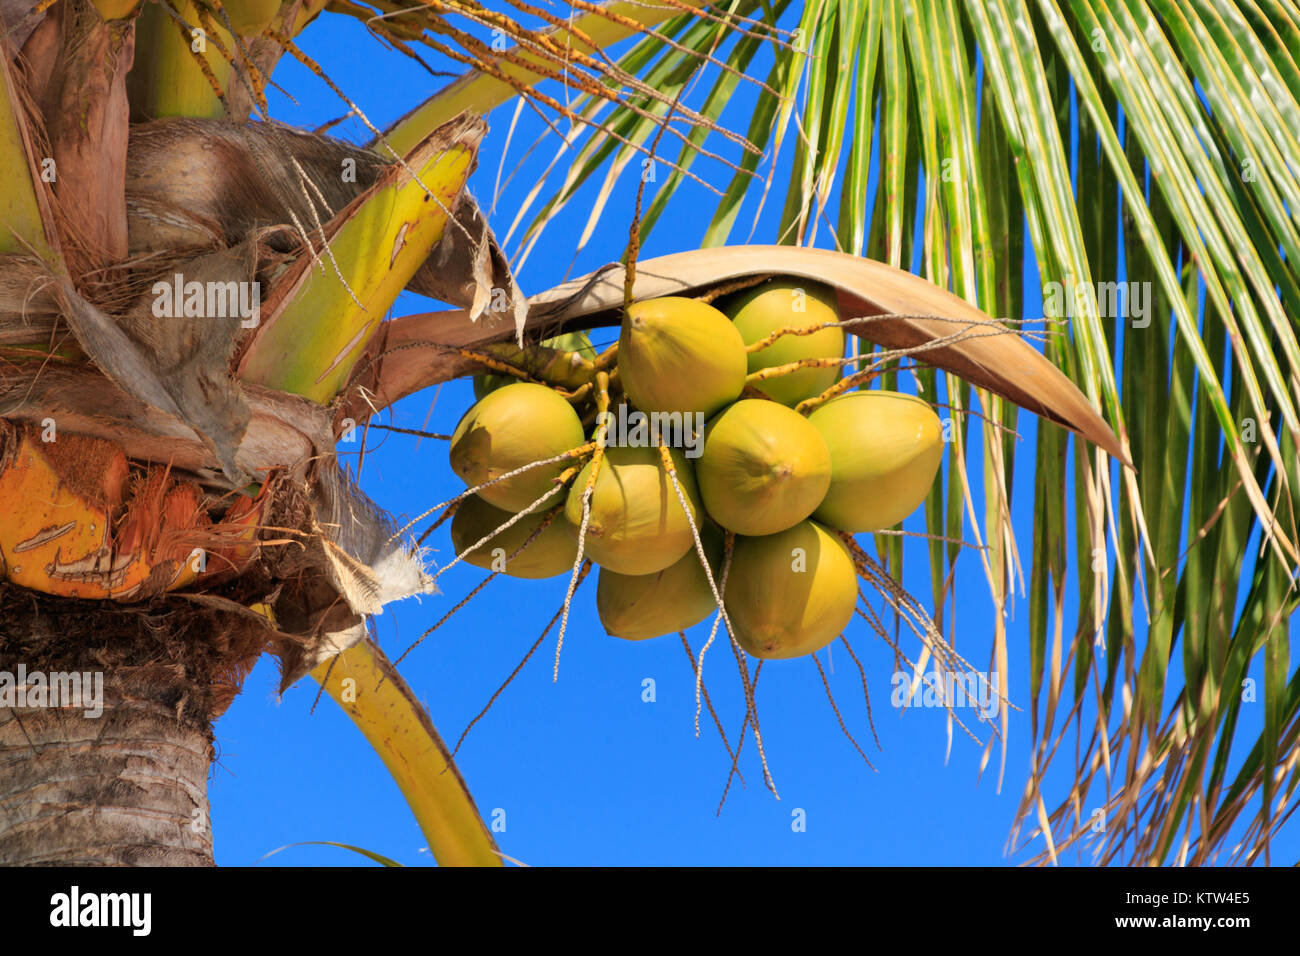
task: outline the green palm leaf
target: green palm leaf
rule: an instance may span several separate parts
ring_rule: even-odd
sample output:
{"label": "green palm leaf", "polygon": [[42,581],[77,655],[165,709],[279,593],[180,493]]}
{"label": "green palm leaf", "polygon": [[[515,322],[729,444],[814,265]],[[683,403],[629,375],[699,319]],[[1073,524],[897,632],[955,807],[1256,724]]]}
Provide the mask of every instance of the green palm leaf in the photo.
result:
{"label": "green palm leaf", "polygon": [[[1300,11],[1284,0],[953,0],[917,5],[891,0],[811,0],[767,11],[789,34],[738,37],[717,54],[735,70],[764,76],[745,136],[765,158],[715,145],[706,125],[695,124],[674,162],[685,170],[706,146],[734,159],[700,246],[726,243],[747,203],[756,222],[774,186],[782,197],[779,224],[759,241],[830,244],[909,267],[917,250],[922,273],[990,313],[1012,320],[1060,317],[1069,324],[1048,338],[1045,351],[1101,410],[1131,455],[1135,470],[1123,469],[1042,422],[1032,451],[993,427],[967,430],[970,411],[1013,429],[1016,409],[955,379],[918,371],[923,388],[941,388],[956,422],[946,481],[926,504],[930,532],[987,545],[982,564],[998,621],[993,661],[1003,674],[1008,656],[1030,669],[1034,755],[1011,846],[1035,844],[1041,861],[1075,847],[1104,862],[1200,862],[1262,860],[1295,795],[1300,677],[1291,660],[1287,627],[1296,602],[1300,346],[1294,316],[1300,308]],[[664,82],[663,91],[698,90],[695,109],[714,124],[740,85],[732,73],[691,88],[684,77],[709,67],[652,38],[642,38],[621,64]],[[528,244],[601,167],[605,196],[632,154],[597,129],[579,150],[566,180],[524,233]],[[1032,456],[1036,523],[1030,535],[1009,520],[1015,450]],[[1003,617],[1021,587],[1020,549],[1028,548],[1028,655],[1007,647]],[[974,573],[957,545],[929,547],[936,619],[941,622],[954,564]],[[658,185],[641,228],[649,231],[668,213],[685,176],[676,172]],[[607,127],[639,144],[654,131],[648,119],[615,111]],[[1124,280],[1146,295],[1145,316],[1116,311],[1111,291]],[[715,22],[681,18],[672,25],[681,37],[719,43]],[[966,439],[981,448],[984,502],[972,498]],[[1020,280],[1026,259],[1036,264],[1047,299],[1027,297]],[[1069,574],[1078,590],[1079,618],[1073,630],[1062,621]],[[897,574],[902,552],[896,537],[877,544]],[[1073,781],[1063,788],[1050,768],[1073,758]],[[720,8],[741,17],[764,9],[741,0]]]}

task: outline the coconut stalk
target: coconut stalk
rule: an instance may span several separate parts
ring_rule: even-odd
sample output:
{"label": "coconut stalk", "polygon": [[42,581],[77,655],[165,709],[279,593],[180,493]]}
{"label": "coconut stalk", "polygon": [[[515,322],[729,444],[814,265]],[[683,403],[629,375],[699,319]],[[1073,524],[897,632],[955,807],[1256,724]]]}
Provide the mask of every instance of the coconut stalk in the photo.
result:
{"label": "coconut stalk", "polygon": [[238,373],[243,380],[291,392],[325,404],[347,380],[364,344],[380,325],[389,307],[449,228],[452,212],[472,170],[477,146],[487,128],[480,121],[467,117],[439,129],[416,146],[400,163],[392,165],[379,181],[322,226],[316,225],[310,232],[321,236],[324,249],[315,256],[299,257],[271,291],[264,307],[264,320],[244,354]]}
{"label": "coconut stalk", "polygon": [[469,791],[425,709],[378,646],[366,638],[315,669],[311,676],[324,687],[369,741],[404,794],[440,866],[504,866],[495,843],[479,815]]}
{"label": "coconut stalk", "polygon": [[232,85],[232,64],[220,51],[234,49],[233,37],[223,26],[201,19],[198,5],[192,0],[172,0],[171,10],[157,2],[145,3],[135,23],[136,43],[143,67],[132,71],[129,82],[131,109],[135,119],[144,120],[178,117],[222,118],[227,114],[221,98]]}
{"label": "coconut stalk", "polygon": [[[464,191],[484,125],[466,117],[435,131],[351,204],[320,227],[324,256],[298,259],[269,295],[268,317],[243,357],[241,377],[322,403],[330,400],[349,375],[365,342],[382,321],[385,311],[454,224],[452,214]],[[405,796],[440,865],[502,865],[502,860],[425,709],[377,646],[363,639],[315,666],[311,675],[339,704],[382,759]]]}

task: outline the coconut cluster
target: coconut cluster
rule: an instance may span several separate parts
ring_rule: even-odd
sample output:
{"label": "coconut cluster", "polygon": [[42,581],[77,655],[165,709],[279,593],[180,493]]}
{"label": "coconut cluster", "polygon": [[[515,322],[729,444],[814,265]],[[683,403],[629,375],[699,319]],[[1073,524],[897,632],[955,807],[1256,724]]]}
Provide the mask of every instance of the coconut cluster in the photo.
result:
{"label": "coconut cluster", "polygon": [[[496,372],[475,378],[476,403],[461,419],[450,442],[451,468],[476,493],[463,500],[451,525],[453,546],[468,562],[528,579],[571,573],[580,551],[600,567],[596,605],[604,628],[614,636],[637,641],[686,630],[712,614],[720,592],[734,636],[756,658],[787,658],[813,653],[837,637],[851,621],[858,598],[858,570],[845,538],[894,526],[922,503],[938,471],[943,446],[941,423],[928,404],[912,396],[883,390],[832,391],[841,377],[846,343],[833,289],[808,281],[769,280],[711,304],[682,296],[636,302],[625,312],[617,346],[599,357],[584,334],[570,334],[513,352]],[[633,430],[612,427],[633,420]]]}

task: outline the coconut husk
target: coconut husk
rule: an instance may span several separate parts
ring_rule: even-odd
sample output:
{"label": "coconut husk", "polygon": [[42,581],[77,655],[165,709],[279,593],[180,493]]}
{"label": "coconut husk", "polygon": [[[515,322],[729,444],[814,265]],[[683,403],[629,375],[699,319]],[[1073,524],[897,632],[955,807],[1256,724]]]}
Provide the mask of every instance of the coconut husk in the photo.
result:
{"label": "coconut husk", "polygon": [[281,662],[282,691],[321,663],[365,638],[367,617],[381,613],[386,603],[435,591],[432,579],[425,571],[423,551],[406,536],[397,534],[392,519],[360,491],[347,473],[333,466],[323,469],[312,484],[286,489],[272,510],[271,526],[301,528],[297,544],[267,556],[264,565],[271,579],[282,584],[273,608],[281,629],[294,637],[272,645]]}
{"label": "coconut husk", "polygon": [[20,49],[34,30],[47,16],[46,10],[39,14],[33,13],[37,5],[36,0],[0,0],[0,32],[7,34],[9,43],[15,50]]}
{"label": "coconut husk", "polygon": [[[239,315],[181,315],[160,318],[152,314],[153,294],[146,295],[124,316],[109,316],[78,293],[66,280],[54,287],[64,315],[79,343],[102,371],[128,393],[160,411],[184,422],[209,446],[229,481],[236,485],[247,484],[249,477],[236,462],[236,452],[251,415],[229,368],[231,358],[243,331]],[[249,284],[256,280],[256,243],[244,243],[240,246],[194,258],[176,271],[187,282]]]}
{"label": "coconut husk", "polygon": [[513,323],[520,345],[527,313],[527,301],[517,285],[505,257],[475,200],[466,191],[456,212],[455,221],[447,230],[432,254],[407,285],[408,290],[437,299],[465,310],[470,320],[476,321],[488,314],[508,316]]}
{"label": "coconut husk", "polygon": [[35,257],[12,255],[0,255],[0,345],[46,343],[50,341],[59,315],[59,307],[55,292],[55,284],[45,264]]}
{"label": "coconut husk", "polygon": [[[125,188],[129,213],[130,253],[135,254],[185,247],[223,247],[237,245],[269,224],[293,226],[295,219],[307,230],[327,220],[372,185],[390,163],[373,151],[274,122],[240,124],[214,119],[172,118],[131,126]],[[355,164],[355,181],[345,180],[341,174],[346,159]],[[292,244],[287,238],[281,245],[287,248]]]}
{"label": "coconut husk", "polygon": [[[577,543],[564,519],[553,510],[530,513],[503,531],[497,531],[513,519],[511,514],[490,504],[476,494],[459,503],[449,530],[455,555],[465,553],[465,562],[489,570],[499,570],[511,576],[529,579],[546,578],[571,571],[577,552]],[[485,537],[489,540],[472,551],[468,550]]]}
{"label": "coconut husk", "polygon": [[[0,374],[0,417],[39,424],[50,417],[62,432],[89,434],[113,441],[134,461],[159,463],[191,473],[205,486],[228,490],[238,487],[226,476],[212,449],[184,422],[141,401],[98,372],[84,367],[51,363],[42,369],[26,367]],[[234,452],[237,466],[248,474],[261,476],[278,467],[301,476],[317,448],[312,436],[329,434],[330,410],[299,397],[245,384],[240,390],[250,409],[250,420]]]}
{"label": "coconut husk", "polygon": [[[394,161],[372,150],[275,122],[235,124],[225,120],[168,119],[132,126],[125,179],[132,255],[183,248],[237,246],[271,225],[279,226],[270,245],[279,253],[301,249],[302,229],[313,236],[338,213],[373,186]],[[442,239],[406,288],[466,310],[472,321],[488,314],[507,318],[519,334],[526,314],[526,301],[515,282],[508,263],[476,202],[465,192]],[[350,160],[356,176],[345,180],[339,172]]]}
{"label": "coconut husk", "polygon": [[[596,603],[599,619],[608,634],[628,640],[644,640],[688,629],[708,617],[716,608],[714,593],[696,551],[692,549],[675,563],[660,572],[638,576],[624,575],[602,567],[598,581]],[[722,535],[706,523],[701,532],[703,546],[715,578],[719,575],[723,549]]]}
{"label": "coconut husk", "polygon": [[[130,232],[129,253],[92,272],[27,255],[6,255],[0,263],[0,347],[59,347],[37,360],[18,350],[0,368],[0,477],[8,470],[14,486],[45,480],[69,509],[56,527],[21,528],[30,555],[55,533],[90,543],[54,562],[69,574],[132,576],[128,587],[105,586],[95,596],[129,604],[187,601],[192,614],[233,622],[211,713],[224,708],[258,653],[268,649],[280,658],[285,686],[365,636],[367,619],[391,601],[433,590],[420,550],[337,464],[332,408],[287,393],[237,381],[230,372],[247,334],[237,313],[154,315],[156,281],[275,284],[288,260],[304,254],[303,240],[393,169],[393,164],[370,151],[278,125],[176,119],[132,127],[126,176]],[[515,289],[495,240],[472,203],[448,234],[462,237],[434,250],[440,271],[462,270],[462,282],[434,290],[470,307],[490,308],[497,286]],[[13,465],[18,433],[4,419],[27,426],[28,435],[55,426],[58,439],[31,458],[58,464],[57,474]],[[95,482],[94,454],[78,455],[81,448],[109,448],[130,476],[113,497]],[[190,548],[204,550],[215,567],[190,571]],[[75,235],[75,224],[54,219],[55,239]],[[49,580],[50,594],[66,600],[67,577]],[[252,482],[261,483],[256,500],[229,495]],[[345,159],[356,161],[355,182],[338,175]],[[100,238],[82,245],[99,252],[111,246]],[[9,571],[0,560],[0,589]],[[42,594],[40,580],[24,586]]]}
{"label": "coconut husk", "polygon": [[724,599],[737,640],[753,657],[783,659],[812,653],[839,637],[852,618],[858,598],[858,579],[851,556],[844,545],[832,532],[815,522],[808,520],[775,535],[737,538]]}

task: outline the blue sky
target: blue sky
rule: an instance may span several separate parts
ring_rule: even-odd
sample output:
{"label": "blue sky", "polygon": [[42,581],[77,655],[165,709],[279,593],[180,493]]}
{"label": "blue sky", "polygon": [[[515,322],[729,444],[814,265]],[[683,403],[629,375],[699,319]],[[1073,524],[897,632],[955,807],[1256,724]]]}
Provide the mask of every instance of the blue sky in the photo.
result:
{"label": "blue sky", "polygon": [[[706,712],[695,738],[693,676],[677,638],[635,643],[608,637],[595,617],[593,573],[576,598],[557,683],[551,680],[554,633],[468,738],[457,759],[484,816],[504,811],[501,851],[528,864],[829,864],[1002,865],[1024,859],[1003,854],[1029,763],[1027,603],[1018,593],[1008,625],[1013,702],[1004,782],[998,789],[999,748],[981,772],[983,749],[954,726],[950,753],[944,711],[890,707],[893,652],[857,622],[848,635],[866,670],[881,750],[871,740],[857,669],[839,647],[829,657],[828,676],[843,718],[877,769],[867,768],[840,730],[811,661],[774,662],[765,667],[758,696],[764,739],[781,800],[764,789],[750,739],[741,765],[748,787],[733,783],[724,811],[716,813],[730,762]],[[421,831],[377,757],[328,696],[312,711],[317,688],[308,678],[277,699],[278,673],[268,658],[249,676],[242,695],[217,725],[219,758],[210,786],[216,858],[221,865],[249,865],[284,844],[321,839],[359,845],[413,866],[431,864]],[[451,745],[532,644],[564,598],[564,578],[538,582],[498,579],[407,659],[401,668]],[[327,15],[307,30],[302,44],[379,127],[384,126],[445,83],[398,54],[386,53],[353,20]],[[575,261],[573,249],[590,207],[591,187],[550,227],[519,276],[530,294],[619,258],[626,240],[638,170],[634,162],[614,189],[603,222]],[[445,443],[373,432],[361,484],[376,501],[396,515],[413,515],[463,489],[447,465]],[[481,580],[485,572],[461,564],[440,578],[441,594],[391,607],[376,621],[381,644],[393,658]],[[976,667],[985,668],[993,635],[993,606],[974,554],[962,559],[955,604],[957,647]],[[298,102],[272,97],[273,117],[311,129],[348,111],[326,86],[295,63],[285,62],[275,76]],[[706,190],[688,182],[642,250],[643,258],[697,246],[715,204]],[[456,381],[398,404],[392,423],[448,433],[473,399],[468,381]],[[720,643],[706,661],[706,681],[733,745],[744,709],[733,658]],[[557,148],[553,137],[529,155],[496,204],[492,225],[502,234]],[[471,189],[489,205],[514,106],[495,111]],[[1026,563],[1033,525],[1032,454],[1025,454],[1014,491],[1013,518]],[[261,865],[371,865],[340,849],[306,846],[287,849]],[[904,583],[928,604],[929,574],[922,541],[908,543]],[[543,126],[526,110],[509,146],[507,173]],[[780,196],[771,198],[753,239],[772,242]],[[723,115],[723,123],[742,130],[749,121],[743,92]],[[428,540],[440,565],[452,557],[445,525]],[[1293,831],[1275,844],[1276,859],[1296,860],[1300,843]],[[438,308],[426,300],[404,295],[396,314]],[[1021,416],[1021,450],[1032,452],[1036,421]],[[725,169],[700,163],[696,171],[720,187],[727,183]],[[730,241],[744,241],[755,202],[750,198]],[[360,142],[368,137],[350,120],[332,132]],[[1026,300],[1034,301],[1038,279],[1032,264],[1026,273]],[[971,468],[974,500],[982,503],[979,466]],[[1072,630],[1076,602],[1067,595],[1066,628]],[[708,624],[687,634],[697,652]],[[655,701],[642,699],[646,679],[654,680]],[[904,648],[914,657],[917,642],[903,634]],[[924,531],[920,514],[904,527]]]}

